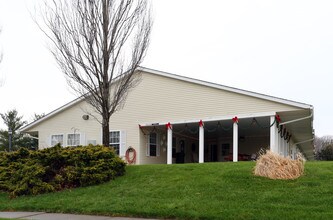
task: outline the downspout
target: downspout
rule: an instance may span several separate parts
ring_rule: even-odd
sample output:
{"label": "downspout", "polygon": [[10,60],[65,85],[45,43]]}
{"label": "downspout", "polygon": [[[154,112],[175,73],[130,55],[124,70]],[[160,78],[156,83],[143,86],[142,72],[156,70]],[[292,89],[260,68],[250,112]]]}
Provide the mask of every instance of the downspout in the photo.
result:
{"label": "downspout", "polygon": [[313,117],[313,110],[311,107],[311,114],[308,116],[302,118],[296,119],[289,121],[280,123],[279,125],[283,125],[292,123],[308,119]]}
{"label": "downspout", "polygon": [[[313,118],[313,112],[313,108],[311,105],[310,112],[311,114],[310,115],[305,117],[292,120],[280,123],[279,125],[284,125],[293,123],[304,120],[312,118]],[[292,147],[296,146],[296,145],[312,141],[314,140],[314,136],[313,138],[306,140],[298,142],[292,145]],[[314,135],[313,131],[312,133],[312,137]],[[312,120],[311,125],[313,121],[313,119]]]}
{"label": "downspout", "polygon": [[304,141],[298,142],[293,144],[292,147],[296,146],[296,145],[304,143],[309,142],[314,140],[314,138],[309,139]]}

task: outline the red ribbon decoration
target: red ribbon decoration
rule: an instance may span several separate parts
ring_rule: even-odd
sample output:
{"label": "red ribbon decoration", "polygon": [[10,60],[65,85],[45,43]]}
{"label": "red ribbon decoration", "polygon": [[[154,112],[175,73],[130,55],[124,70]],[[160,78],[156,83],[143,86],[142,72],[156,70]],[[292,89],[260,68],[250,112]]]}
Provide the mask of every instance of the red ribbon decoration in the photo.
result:
{"label": "red ribbon decoration", "polygon": [[199,122],[199,127],[203,127],[204,125],[203,121],[201,119]]}
{"label": "red ribbon decoration", "polygon": [[172,129],[171,123],[169,121],[166,125],[166,128],[169,129],[169,128]]}
{"label": "red ribbon decoration", "polygon": [[279,115],[277,113],[275,116],[277,122],[280,123],[281,121],[281,119]]}
{"label": "red ribbon decoration", "polygon": [[236,116],[233,118],[232,119],[234,123],[238,123],[239,121],[239,120],[237,116]]}

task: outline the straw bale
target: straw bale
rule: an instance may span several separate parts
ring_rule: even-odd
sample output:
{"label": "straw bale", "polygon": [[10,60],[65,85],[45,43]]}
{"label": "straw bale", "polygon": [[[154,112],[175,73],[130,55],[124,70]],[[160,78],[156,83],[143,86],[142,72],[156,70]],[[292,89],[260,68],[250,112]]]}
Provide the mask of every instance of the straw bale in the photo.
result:
{"label": "straw bale", "polygon": [[260,155],[256,162],[256,165],[254,169],[254,175],[266,177],[272,179],[295,179],[303,175],[304,171],[304,165],[305,161],[304,157],[300,154],[298,154],[295,160],[294,160],[289,157],[284,157],[269,150],[265,151],[261,151]]}

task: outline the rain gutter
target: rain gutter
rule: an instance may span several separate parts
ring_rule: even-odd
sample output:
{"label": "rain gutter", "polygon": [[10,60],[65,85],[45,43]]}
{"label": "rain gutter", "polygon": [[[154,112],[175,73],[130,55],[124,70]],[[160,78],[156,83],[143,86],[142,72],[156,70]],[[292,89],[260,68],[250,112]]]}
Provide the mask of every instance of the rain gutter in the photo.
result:
{"label": "rain gutter", "polygon": [[301,118],[295,119],[293,120],[280,123],[279,124],[279,125],[283,125],[293,123],[304,120],[308,119],[313,117],[313,109],[311,109],[311,114],[308,116]]}
{"label": "rain gutter", "polygon": [[309,142],[314,140],[314,138],[313,138],[299,142],[293,144],[293,146],[297,146],[296,145],[304,143]]}

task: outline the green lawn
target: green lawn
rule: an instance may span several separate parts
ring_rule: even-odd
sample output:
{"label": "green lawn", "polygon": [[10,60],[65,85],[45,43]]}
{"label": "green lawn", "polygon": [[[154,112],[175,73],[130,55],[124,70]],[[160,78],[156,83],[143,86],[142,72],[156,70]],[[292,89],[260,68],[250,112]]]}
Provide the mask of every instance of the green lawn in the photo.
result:
{"label": "green lawn", "polygon": [[252,172],[255,162],[240,162],[238,163],[215,163],[172,165],[154,165],[128,166],[126,175],[108,183],[97,186],[89,187],[37,196],[27,196],[10,200],[6,194],[0,194],[0,210],[5,211],[14,210],[96,214],[105,215],[151,217],[189,219],[327,219],[333,219],[333,162],[306,162],[305,175],[297,180],[273,180],[253,176]]}

